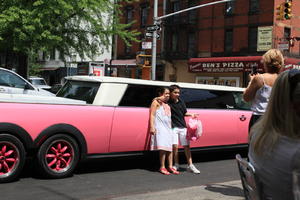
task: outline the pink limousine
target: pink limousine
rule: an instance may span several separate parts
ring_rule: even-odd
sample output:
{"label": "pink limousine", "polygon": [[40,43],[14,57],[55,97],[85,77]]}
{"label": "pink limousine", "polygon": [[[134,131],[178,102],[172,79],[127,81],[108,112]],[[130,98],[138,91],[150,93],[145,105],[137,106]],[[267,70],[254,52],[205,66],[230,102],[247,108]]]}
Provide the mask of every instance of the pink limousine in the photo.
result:
{"label": "pink limousine", "polygon": [[[175,83],[167,82],[150,81],[120,78],[103,77],[75,76],[68,78],[65,84],[57,94],[57,96],[85,101],[87,104],[70,105],[55,103],[5,102],[0,102],[0,182],[8,182],[16,179],[22,170],[26,157],[33,157],[36,161],[37,168],[42,174],[52,178],[61,178],[71,175],[79,161],[88,158],[99,158],[110,155],[143,153],[149,150],[149,138],[148,129],[149,107],[152,99],[156,96],[155,91],[160,86],[168,86]],[[195,150],[210,148],[246,147],[249,122],[252,113],[249,111],[249,107],[242,99],[242,88],[184,83],[177,83],[182,89],[181,98],[185,101],[189,112],[198,113],[203,125],[203,134],[200,139],[192,143],[191,147]]]}

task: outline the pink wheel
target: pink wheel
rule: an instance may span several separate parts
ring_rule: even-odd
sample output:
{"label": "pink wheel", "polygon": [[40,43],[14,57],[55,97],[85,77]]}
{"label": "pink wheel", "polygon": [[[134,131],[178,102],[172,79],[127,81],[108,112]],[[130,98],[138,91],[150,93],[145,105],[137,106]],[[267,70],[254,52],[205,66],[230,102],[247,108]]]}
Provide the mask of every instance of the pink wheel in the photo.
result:
{"label": "pink wheel", "polygon": [[58,134],[51,137],[46,140],[41,146],[38,152],[38,163],[43,174],[51,178],[62,178],[71,175],[77,164],[79,159],[79,149],[76,141],[71,137],[67,135],[62,134]]}
{"label": "pink wheel", "polygon": [[11,135],[5,134],[1,134],[0,137],[0,182],[8,182],[14,180],[18,176],[22,169],[25,161],[25,151],[23,146],[19,139]]}
{"label": "pink wheel", "polygon": [[74,150],[73,146],[67,141],[62,139],[61,140],[57,140],[52,142],[49,146],[46,152],[45,158],[45,162],[46,162],[49,169],[55,172],[60,173],[68,170],[70,167],[72,163],[74,156]]}

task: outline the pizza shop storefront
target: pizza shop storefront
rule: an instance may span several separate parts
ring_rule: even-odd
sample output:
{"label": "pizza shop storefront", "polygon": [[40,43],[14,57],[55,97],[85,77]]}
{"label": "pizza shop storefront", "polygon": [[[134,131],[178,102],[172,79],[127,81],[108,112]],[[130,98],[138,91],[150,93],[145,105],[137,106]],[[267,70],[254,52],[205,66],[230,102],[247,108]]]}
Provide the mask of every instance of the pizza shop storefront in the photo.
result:
{"label": "pizza shop storefront", "polygon": [[[255,71],[261,73],[264,71],[262,61],[261,63],[262,56],[248,56],[246,57],[225,57],[203,58],[192,58],[189,60],[188,67],[189,72],[195,74],[195,82],[197,83],[217,85],[223,85],[241,87],[246,87],[248,84],[248,77],[250,72]],[[300,60],[293,58],[285,58],[285,65],[288,66],[299,66]]]}

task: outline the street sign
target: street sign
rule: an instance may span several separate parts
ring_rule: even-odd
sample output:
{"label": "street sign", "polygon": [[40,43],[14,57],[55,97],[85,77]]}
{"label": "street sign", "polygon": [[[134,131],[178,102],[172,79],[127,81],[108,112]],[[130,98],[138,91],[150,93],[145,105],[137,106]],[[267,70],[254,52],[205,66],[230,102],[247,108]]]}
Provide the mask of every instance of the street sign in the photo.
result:
{"label": "street sign", "polygon": [[146,38],[152,38],[153,37],[153,33],[151,32],[146,32],[145,35]]}
{"label": "street sign", "polygon": [[155,25],[151,25],[146,27],[147,32],[152,32],[160,30],[160,25],[156,24]]}
{"label": "street sign", "polygon": [[285,43],[279,43],[278,45],[278,49],[282,51],[284,50],[288,50],[289,48],[289,43],[287,42]]}
{"label": "street sign", "polygon": [[[151,32],[146,32],[145,34],[145,38],[152,38],[153,37],[153,33]],[[156,38],[159,39],[160,39],[160,34],[158,33],[156,33]]]}
{"label": "street sign", "polygon": [[156,37],[159,41],[160,39],[160,34],[158,33],[157,32]]}
{"label": "street sign", "polygon": [[142,49],[152,49],[152,42],[142,42]]}

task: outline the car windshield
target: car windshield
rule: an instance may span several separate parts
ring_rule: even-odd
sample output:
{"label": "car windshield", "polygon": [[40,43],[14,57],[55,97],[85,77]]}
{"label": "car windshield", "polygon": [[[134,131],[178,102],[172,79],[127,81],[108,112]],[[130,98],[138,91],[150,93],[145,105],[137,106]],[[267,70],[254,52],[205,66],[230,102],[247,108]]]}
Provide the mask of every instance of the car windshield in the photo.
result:
{"label": "car windshield", "polygon": [[31,79],[30,82],[34,85],[47,85],[44,79]]}
{"label": "car windshield", "polygon": [[67,81],[67,82],[59,91],[56,96],[61,97],[69,98],[74,99],[86,101],[88,104],[92,104],[93,102],[100,85],[100,83],[91,82],[73,81]]}
{"label": "car windshield", "polygon": [[27,83],[15,74],[8,71],[2,70],[0,70],[0,84],[1,86],[5,86],[19,88],[24,88],[26,84]]}

